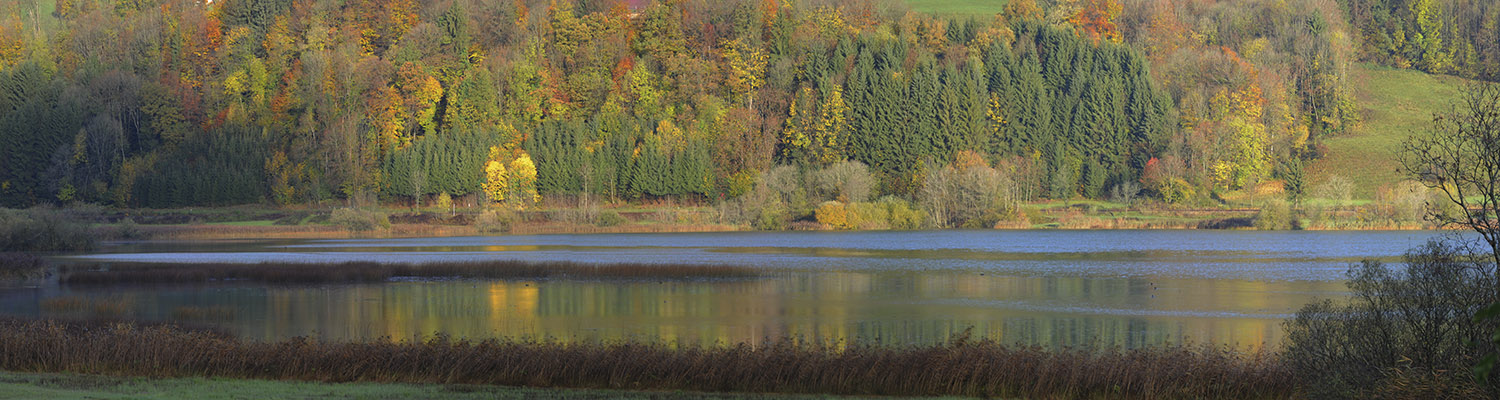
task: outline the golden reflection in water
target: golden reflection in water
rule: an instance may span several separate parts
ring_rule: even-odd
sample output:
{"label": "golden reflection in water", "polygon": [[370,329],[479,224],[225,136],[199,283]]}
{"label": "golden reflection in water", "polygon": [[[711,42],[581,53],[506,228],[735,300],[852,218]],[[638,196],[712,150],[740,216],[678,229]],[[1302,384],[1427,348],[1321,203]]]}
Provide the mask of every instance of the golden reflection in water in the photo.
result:
{"label": "golden reflection in water", "polygon": [[286,286],[240,288],[204,287],[162,291],[145,289],[89,295],[127,299],[139,315],[171,318],[169,312],[178,306],[228,306],[238,311],[226,327],[248,337],[263,339],[311,336],[334,340],[419,339],[438,333],[473,339],[507,337],[558,340],[642,340],[689,344],[760,344],[766,339],[790,338],[834,343],[869,342],[901,344],[942,342],[966,331],[974,338],[991,338],[1002,342],[1051,346],[1099,345],[1132,347],[1189,341],[1240,346],[1277,345],[1283,339],[1280,322],[1308,301],[1344,295],[1342,282],[1272,282],[1161,277],[1101,278],[996,275],[973,272],[878,271],[794,273],[766,279],[717,281],[467,281],[399,282],[364,285]]}

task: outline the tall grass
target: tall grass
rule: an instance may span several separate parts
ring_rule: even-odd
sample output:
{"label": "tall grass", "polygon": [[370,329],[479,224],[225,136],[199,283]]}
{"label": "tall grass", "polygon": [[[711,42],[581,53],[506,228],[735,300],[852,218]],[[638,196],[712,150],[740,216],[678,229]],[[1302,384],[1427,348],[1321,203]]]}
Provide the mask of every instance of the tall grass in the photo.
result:
{"label": "tall grass", "polygon": [[98,269],[94,266],[65,267],[59,282],[65,284],[182,283],[193,283],[233,281],[288,284],[303,283],[309,284],[379,282],[397,278],[541,279],[562,278],[585,279],[740,279],[763,276],[761,270],[744,266],[677,264],[538,262],[502,261],[446,262],[415,264],[388,264],[372,262],[315,263],[271,263],[249,264],[220,263],[210,264],[124,263],[110,264],[107,269]]}
{"label": "tall grass", "polygon": [[918,396],[940,395],[1045,398],[1286,398],[1296,395],[1294,378],[1270,355],[1244,354],[1218,348],[1170,348],[1094,352],[1081,350],[1046,351],[1033,347],[1009,347],[988,341],[959,338],[942,345],[899,347],[841,346],[781,340],[765,346],[683,347],[630,342],[573,344],[499,339],[475,342],[441,337],[423,342],[390,342],[325,343],[301,338],[269,343],[239,340],[222,334],[167,325],[11,320],[0,320],[0,368],[28,372],[64,372],[168,377],[205,376],[236,378],[505,385],[547,387]]}
{"label": "tall grass", "polygon": [[9,280],[25,280],[45,276],[47,264],[44,260],[35,255],[27,253],[11,252],[0,252],[0,281]]}

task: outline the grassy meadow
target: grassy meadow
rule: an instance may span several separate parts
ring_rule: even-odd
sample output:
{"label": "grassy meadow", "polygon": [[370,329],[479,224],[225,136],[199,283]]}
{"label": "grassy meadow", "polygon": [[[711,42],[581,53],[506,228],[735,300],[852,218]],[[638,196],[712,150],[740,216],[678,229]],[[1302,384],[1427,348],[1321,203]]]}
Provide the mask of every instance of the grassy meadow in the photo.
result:
{"label": "grassy meadow", "polygon": [[942,15],[953,15],[984,16],[993,15],[1000,12],[1008,0],[907,0],[907,4],[913,11],[930,13]]}
{"label": "grassy meadow", "polygon": [[1309,190],[1328,180],[1330,176],[1339,175],[1354,182],[1354,199],[1373,199],[1380,188],[1392,185],[1406,178],[1397,159],[1403,141],[1413,133],[1429,128],[1434,112],[1441,112],[1456,98],[1463,79],[1450,76],[1428,74],[1420,71],[1399,69],[1363,64],[1351,69],[1351,77],[1355,85],[1356,102],[1362,106],[1362,122],[1350,132],[1325,139],[1329,154],[1310,165],[1307,171],[1307,181]]}

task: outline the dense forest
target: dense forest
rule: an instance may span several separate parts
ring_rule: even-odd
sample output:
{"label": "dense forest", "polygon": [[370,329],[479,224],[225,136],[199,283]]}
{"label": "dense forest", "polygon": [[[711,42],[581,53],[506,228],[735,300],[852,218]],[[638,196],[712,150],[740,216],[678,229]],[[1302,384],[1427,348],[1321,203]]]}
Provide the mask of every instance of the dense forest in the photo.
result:
{"label": "dense forest", "polygon": [[1271,184],[1299,196],[1302,164],[1319,156],[1319,141],[1359,123],[1347,71],[1358,59],[1490,79],[1500,75],[1496,28],[1500,8],[1484,1],[1442,0],[1014,0],[990,18],[959,18],[913,13],[896,1],[350,0],[17,0],[0,8],[0,206],[87,202],[133,207],[171,207],[195,205],[407,202],[444,197],[524,206],[542,199],[596,196],[617,200],[676,198],[715,202],[738,199],[791,180],[818,192],[817,179],[866,181],[858,191],[826,190],[823,199],[857,202],[883,196],[913,202],[944,192],[933,185],[978,175],[1011,201],[1143,194],[1168,202],[1213,202],[1220,195]]}

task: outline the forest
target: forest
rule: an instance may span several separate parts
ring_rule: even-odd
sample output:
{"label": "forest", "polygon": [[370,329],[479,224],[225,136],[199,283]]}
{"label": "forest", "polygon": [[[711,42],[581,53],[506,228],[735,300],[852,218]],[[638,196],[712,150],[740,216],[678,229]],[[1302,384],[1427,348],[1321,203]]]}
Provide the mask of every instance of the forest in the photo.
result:
{"label": "forest", "polygon": [[963,224],[1031,200],[1139,196],[1170,204],[1210,204],[1242,191],[1281,190],[1293,202],[1304,193],[1303,165],[1324,155],[1320,142],[1361,123],[1348,74],[1352,64],[1366,62],[1490,80],[1500,77],[1500,6],[1476,0],[1014,0],[985,18],[917,14],[895,0],[439,0],[17,0],[0,8],[0,207],[80,203],[153,208],[250,204],[498,203],[521,209],[546,200],[586,197],[621,202],[668,199],[738,205],[748,219],[786,219],[766,212],[768,201],[799,215],[822,213],[830,201],[881,208],[887,216],[918,203],[942,226]]}

